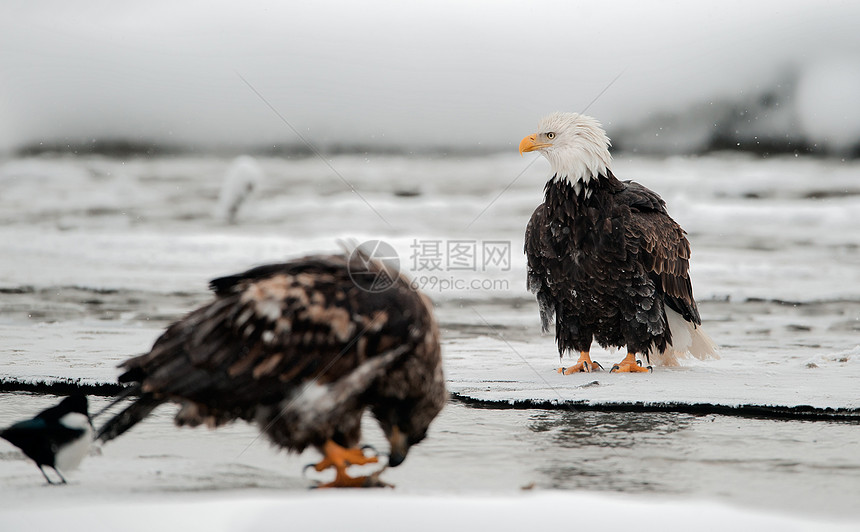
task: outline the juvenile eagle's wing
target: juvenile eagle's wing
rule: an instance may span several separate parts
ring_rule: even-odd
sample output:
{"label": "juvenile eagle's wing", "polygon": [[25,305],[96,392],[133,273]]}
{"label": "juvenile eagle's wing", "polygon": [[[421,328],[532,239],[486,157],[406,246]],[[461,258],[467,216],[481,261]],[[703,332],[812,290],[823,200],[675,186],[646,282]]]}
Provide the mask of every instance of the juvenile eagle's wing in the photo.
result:
{"label": "juvenile eagle's wing", "polygon": [[162,399],[181,398],[206,406],[199,414],[209,422],[219,423],[249,416],[257,405],[277,402],[297,386],[312,379],[321,384],[337,381],[369,359],[416,340],[411,320],[423,314],[414,306],[419,304],[405,284],[376,295],[351,279],[342,256],[326,258],[317,257],[250,270],[242,274],[212,281],[217,298],[169,327],[147,354],[125,361],[120,382],[140,382],[142,392]]}
{"label": "juvenile eagle's wing", "polygon": [[635,182],[624,181],[625,187],[616,194],[617,201],[630,207],[631,215],[630,222],[625,228],[628,244],[633,252],[638,254],[641,262],[654,281],[656,286],[663,292],[666,304],[681,315],[686,321],[699,325],[701,321],[697,307],[693,297],[689,271],[690,246],[684,231],[667,213],[664,202],[657,193]]}

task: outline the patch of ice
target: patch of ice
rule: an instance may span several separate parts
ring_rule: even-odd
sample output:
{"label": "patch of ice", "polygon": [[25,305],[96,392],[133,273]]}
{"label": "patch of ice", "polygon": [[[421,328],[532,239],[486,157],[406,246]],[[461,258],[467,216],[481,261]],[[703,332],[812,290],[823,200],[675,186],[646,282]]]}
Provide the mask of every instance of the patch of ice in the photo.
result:
{"label": "patch of ice", "polygon": [[860,366],[860,344],[851,349],[830,354],[818,354],[803,361],[802,365],[807,368],[812,369],[828,366]]}

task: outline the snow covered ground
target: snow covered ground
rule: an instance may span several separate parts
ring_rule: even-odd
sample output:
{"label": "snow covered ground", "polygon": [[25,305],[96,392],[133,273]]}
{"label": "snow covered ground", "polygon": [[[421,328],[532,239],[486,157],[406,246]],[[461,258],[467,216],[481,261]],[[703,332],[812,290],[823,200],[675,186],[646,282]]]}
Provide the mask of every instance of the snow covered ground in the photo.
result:
{"label": "snow covered ground", "polygon": [[[23,381],[77,380],[92,383],[113,381],[117,362],[148,348],[166,324],[207,299],[206,284],[212,277],[311,252],[337,250],[336,238],[382,239],[396,248],[402,267],[434,299],[442,326],[449,388],[464,397],[482,401],[572,402],[573,409],[518,411],[480,410],[453,403],[431,430],[431,438],[389,478],[407,498],[387,493],[372,501],[402,516],[435,502],[458,513],[450,491],[468,492],[476,510],[510,525],[507,512],[522,506],[550,525],[580,505],[592,505],[610,520],[627,518],[608,509],[617,501],[648,514],[669,504],[681,524],[697,513],[730,523],[759,519],[776,530],[788,519],[804,530],[804,518],[826,524],[830,512],[839,517],[860,518],[849,499],[860,487],[856,422],[860,357],[860,163],[791,157],[762,160],[734,155],[668,159],[618,158],[614,169],[621,179],[634,179],[658,191],[689,234],[693,249],[692,276],[705,328],[721,348],[721,359],[657,369],[650,375],[583,374],[561,377],[552,337],[540,335],[536,304],[525,290],[522,233],[531,211],[540,202],[548,165],[511,155],[452,159],[367,156],[297,159],[256,159],[263,174],[230,225],[214,215],[230,159],[187,157],[118,159],[61,155],[4,161],[0,168],[0,379]],[[137,513],[184,493],[175,503],[226,528],[234,528],[227,514],[252,510],[262,516],[298,505],[305,519],[330,500],[351,509],[363,499],[339,495],[297,495],[309,484],[296,473],[314,457],[286,458],[260,443],[235,460],[255,432],[241,425],[213,433],[173,430],[166,412],[86,461],[68,489],[43,488],[37,471],[7,447],[0,449],[0,493],[13,505],[1,510],[3,522],[15,523],[47,500],[63,505],[107,499],[114,510],[99,507],[108,523],[132,505]],[[639,403],[658,403],[837,408],[854,416],[854,423],[775,421],[680,414],[640,414],[579,411],[574,407]],[[54,399],[4,394],[1,426]],[[659,495],[659,501],[582,493],[542,491],[554,488]],[[595,348],[593,356],[607,366],[622,356]],[[766,511],[790,511],[788,518],[757,514],[745,501]],[[689,494],[730,503],[731,507],[689,499]],[[533,483],[541,494],[518,494],[520,487]],[[278,469],[291,472],[286,478],[272,472],[273,456]],[[625,423],[634,417],[643,421],[639,430]],[[47,512],[38,517],[46,524],[58,514]],[[794,503],[800,499],[815,501],[810,509]],[[641,452],[652,458],[646,466],[637,459]],[[557,456],[566,467],[552,468]]]}
{"label": "snow covered ground", "polygon": [[35,512],[31,508],[0,512],[7,530],[44,530],[61,526],[69,530],[105,530],[148,531],[154,528],[165,530],[206,530],[211,532],[244,530],[264,532],[284,529],[325,531],[406,529],[416,532],[436,532],[440,530],[490,529],[502,532],[535,529],[553,529],[571,525],[609,531],[636,530],[685,531],[693,528],[703,531],[720,531],[724,530],[790,532],[801,531],[856,531],[853,524],[838,521],[826,522],[783,516],[775,516],[698,501],[679,507],[669,502],[557,492],[512,496],[399,496],[391,493],[373,494],[314,493],[288,497],[272,495],[253,497],[239,491],[211,497],[190,496],[186,502],[153,500],[113,503],[102,502],[84,507],[66,506]]}

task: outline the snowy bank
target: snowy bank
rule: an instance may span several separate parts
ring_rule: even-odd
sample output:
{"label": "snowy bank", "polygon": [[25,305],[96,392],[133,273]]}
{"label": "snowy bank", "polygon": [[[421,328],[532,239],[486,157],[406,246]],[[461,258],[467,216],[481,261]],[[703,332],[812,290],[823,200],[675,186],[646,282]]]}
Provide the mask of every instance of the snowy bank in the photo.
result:
{"label": "snowy bank", "polygon": [[492,530],[497,532],[565,529],[573,525],[580,529],[658,531],[663,532],[735,530],[742,531],[855,531],[858,523],[836,522],[770,514],[713,503],[657,498],[647,500],[584,493],[542,492],[510,496],[404,496],[388,492],[360,493],[328,492],[286,497],[237,495],[233,497],[202,498],[191,495],[136,501],[78,503],[57,497],[60,490],[53,489],[47,498],[51,504],[40,501],[37,512],[31,507],[0,510],[0,520],[8,531],[63,529],[67,532],[103,530],[122,530],[126,532],[159,530],[166,531],[204,530],[208,532],[306,530],[326,531],[405,530],[412,532],[435,532],[453,530]]}

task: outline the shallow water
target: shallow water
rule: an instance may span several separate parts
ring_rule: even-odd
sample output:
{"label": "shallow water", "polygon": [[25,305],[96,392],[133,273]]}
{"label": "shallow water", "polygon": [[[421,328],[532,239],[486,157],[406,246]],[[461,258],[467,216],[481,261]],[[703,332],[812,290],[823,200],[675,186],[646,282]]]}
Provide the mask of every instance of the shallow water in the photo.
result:
{"label": "shallow water", "polygon": [[[383,478],[404,493],[512,493],[524,488],[617,492],[653,497],[707,498],[764,510],[834,517],[858,517],[857,488],[860,477],[860,429],[856,424],[825,422],[791,422],[712,416],[660,413],[629,414],[567,411],[485,409],[450,403],[433,425],[429,438],[413,449],[403,466],[385,471]],[[83,462],[81,469],[68,475],[72,484],[65,498],[124,498],[178,492],[218,492],[226,490],[305,490],[317,480],[327,480],[326,473],[301,475],[302,466],[319,459],[313,450],[296,457],[277,452],[249,426],[241,422],[218,430],[174,428],[171,421],[172,406],[164,406],[128,434],[102,447]],[[8,445],[0,453],[4,501],[11,503],[32,501],[42,496],[44,483],[36,468]],[[0,395],[0,426],[57,401],[54,397],[14,393]],[[365,420],[365,440],[384,452],[385,443],[373,421]],[[93,398],[93,411],[106,401],[101,398]]]}

